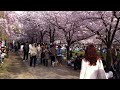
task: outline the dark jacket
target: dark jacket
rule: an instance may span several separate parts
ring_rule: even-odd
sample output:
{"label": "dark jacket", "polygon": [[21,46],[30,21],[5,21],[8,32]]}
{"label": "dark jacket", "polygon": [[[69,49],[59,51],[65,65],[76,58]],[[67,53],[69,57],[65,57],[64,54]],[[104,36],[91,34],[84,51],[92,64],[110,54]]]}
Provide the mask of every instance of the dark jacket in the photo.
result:
{"label": "dark jacket", "polygon": [[23,47],[23,51],[26,53],[30,52],[29,51],[29,45],[24,45]]}

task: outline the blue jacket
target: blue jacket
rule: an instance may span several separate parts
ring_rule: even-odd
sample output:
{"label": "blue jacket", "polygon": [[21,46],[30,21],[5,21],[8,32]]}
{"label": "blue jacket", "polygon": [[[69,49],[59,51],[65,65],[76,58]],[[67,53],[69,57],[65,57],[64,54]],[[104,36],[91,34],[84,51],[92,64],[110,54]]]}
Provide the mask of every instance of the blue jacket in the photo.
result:
{"label": "blue jacket", "polygon": [[62,51],[59,47],[57,50],[57,56],[62,56]]}

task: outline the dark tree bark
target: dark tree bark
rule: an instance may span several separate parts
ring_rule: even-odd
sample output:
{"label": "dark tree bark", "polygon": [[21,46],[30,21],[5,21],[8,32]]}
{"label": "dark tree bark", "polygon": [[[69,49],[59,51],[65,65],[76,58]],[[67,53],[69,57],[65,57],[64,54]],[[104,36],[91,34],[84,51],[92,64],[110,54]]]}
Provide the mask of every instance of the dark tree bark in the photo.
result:
{"label": "dark tree bark", "polygon": [[112,57],[111,50],[111,42],[110,44],[108,41],[107,46],[106,59],[106,70],[109,71],[111,66]]}
{"label": "dark tree bark", "polygon": [[68,45],[66,46],[67,56],[67,60],[71,59],[70,58],[70,46]]}

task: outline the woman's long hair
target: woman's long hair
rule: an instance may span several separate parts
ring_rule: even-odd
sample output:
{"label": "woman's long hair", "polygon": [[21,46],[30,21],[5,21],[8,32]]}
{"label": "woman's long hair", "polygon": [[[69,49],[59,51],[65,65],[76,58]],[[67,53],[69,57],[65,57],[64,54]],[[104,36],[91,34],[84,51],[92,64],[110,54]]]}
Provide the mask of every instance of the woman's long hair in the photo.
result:
{"label": "woman's long hair", "polygon": [[97,53],[97,51],[95,47],[93,46],[95,45],[90,44],[92,45],[88,45],[85,51],[85,60],[89,62],[91,66],[94,65],[92,66],[96,65],[96,63],[99,57]]}

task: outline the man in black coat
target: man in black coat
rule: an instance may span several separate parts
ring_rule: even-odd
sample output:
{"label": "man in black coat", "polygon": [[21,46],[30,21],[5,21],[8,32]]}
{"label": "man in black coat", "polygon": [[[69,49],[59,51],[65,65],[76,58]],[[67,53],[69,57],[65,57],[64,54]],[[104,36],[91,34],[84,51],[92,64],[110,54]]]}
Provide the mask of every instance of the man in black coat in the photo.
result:
{"label": "man in black coat", "polygon": [[27,62],[28,58],[29,50],[29,46],[28,42],[24,44],[23,49],[24,57],[23,55],[23,60],[26,60]]}

